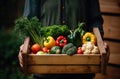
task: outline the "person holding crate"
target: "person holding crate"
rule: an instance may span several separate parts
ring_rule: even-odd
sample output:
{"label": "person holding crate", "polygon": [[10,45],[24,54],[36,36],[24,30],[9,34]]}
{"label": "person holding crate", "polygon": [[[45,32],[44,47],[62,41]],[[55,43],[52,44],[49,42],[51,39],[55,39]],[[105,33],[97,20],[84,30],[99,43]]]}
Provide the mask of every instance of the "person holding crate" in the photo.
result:
{"label": "person holding crate", "polygon": [[[104,32],[103,29],[102,24],[103,26],[103,19],[101,15],[99,3],[99,0],[25,0],[25,4],[23,16],[25,16],[29,18],[34,17],[32,16],[37,16],[42,24],[42,25],[47,26],[53,25],[55,24],[64,25],[68,25],[70,29],[75,29],[79,21],[80,22],[86,22],[86,25],[84,29],[91,32],[93,31],[93,27],[98,27],[100,31],[101,36],[103,37]],[[96,74],[58,74],[48,74],[44,75],[36,74],[34,76],[35,79],[62,79],[66,78],[81,79],[93,79],[95,75]],[[21,68],[23,66],[22,61],[22,51],[23,45],[20,46],[20,51],[18,56],[20,63]],[[105,48],[107,46],[106,42],[105,44]]]}

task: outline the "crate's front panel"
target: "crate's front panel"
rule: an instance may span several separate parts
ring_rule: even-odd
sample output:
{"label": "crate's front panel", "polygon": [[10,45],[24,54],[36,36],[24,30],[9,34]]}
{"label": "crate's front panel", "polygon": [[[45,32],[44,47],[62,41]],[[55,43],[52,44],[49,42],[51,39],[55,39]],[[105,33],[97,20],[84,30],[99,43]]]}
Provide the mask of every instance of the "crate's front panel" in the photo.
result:
{"label": "crate's front panel", "polygon": [[58,65],[34,65],[32,66],[28,66],[27,71],[29,73],[44,74],[66,74],[70,73],[68,74],[82,73],[100,73],[101,71],[101,66],[99,65],[94,66],[96,65],[93,66],[93,65],[88,66],[90,65],[83,65],[85,66],[81,65],[83,66],[78,65],[80,66],[76,65],[75,66],[69,65],[65,66],[67,65],[60,65],[62,66]]}
{"label": "crate's front panel", "polygon": [[63,73],[100,73],[101,71],[101,55],[76,55],[72,56],[64,55],[28,55],[27,60],[27,70],[25,70],[29,73],[37,73],[46,74],[50,73],[48,74],[53,73],[51,74],[56,73],[58,74]]}
{"label": "crate's front panel", "polygon": [[92,65],[96,64],[100,64],[101,62],[101,55],[100,54],[92,55],[76,55],[72,56],[57,54],[59,55],[55,54],[57,55],[28,55],[27,59],[28,61],[28,63],[27,61],[28,65],[41,64],[74,64],[72,65],[77,64],[94,64]]}

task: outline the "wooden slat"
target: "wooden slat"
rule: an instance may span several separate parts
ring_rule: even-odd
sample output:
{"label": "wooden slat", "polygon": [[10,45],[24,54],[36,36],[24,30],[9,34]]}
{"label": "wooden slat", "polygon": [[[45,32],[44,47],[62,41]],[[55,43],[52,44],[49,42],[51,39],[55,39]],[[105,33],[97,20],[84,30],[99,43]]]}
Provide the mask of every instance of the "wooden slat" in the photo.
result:
{"label": "wooden slat", "polygon": [[99,29],[96,27],[92,29],[94,30],[93,31],[97,39],[97,43],[101,54],[104,55],[102,54],[106,54],[105,47],[104,49],[104,44],[101,36],[100,33]]}
{"label": "wooden slat", "polygon": [[106,69],[107,61],[108,58],[106,58],[110,56],[108,56],[109,54],[109,52],[106,53],[106,50],[105,50],[103,41],[101,36],[100,33],[99,29],[96,27],[97,28],[93,28],[93,31],[97,39],[97,42],[101,55],[102,53],[101,58],[101,68],[102,74],[106,74],[106,70],[105,72]]}
{"label": "wooden slat", "polygon": [[119,54],[120,54],[120,42],[110,41],[105,40],[105,42],[107,42],[110,48],[110,53]]}
{"label": "wooden slat", "polygon": [[[25,71],[26,71],[27,67],[27,55],[29,51],[30,39],[31,38],[27,37],[24,42],[23,47],[22,53],[23,61],[23,71]],[[26,73],[27,72],[25,72],[25,73]]]}
{"label": "wooden slat", "polygon": [[120,79],[120,68],[112,66],[107,66],[107,75],[103,75],[99,73],[97,74],[96,75],[94,79]]}
{"label": "wooden slat", "polygon": [[109,63],[113,64],[120,65],[120,54],[117,54],[111,53]]}
{"label": "wooden slat", "polygon": [[104,23],[103,27],[104,26],[103,28],[104,30],[104,38],[107,38],[120,40],[120,16],[115,16],[103,15]]}
{"label": "wooden slat", "polygon": [[70,73],[73,74],[76,73],[80,73],[78,74],[83,73],[81,74],[86,73],[100,73],[101,72],[99,64],[98,66],[88,66],[90,65],[82,66],[70,66],[72,65],[64,66],[65,65],[59,66],[48,66],[44,65],[46,66],[28,66],[27,72],[31,73],[35,73],[39,74],[41,72],[43,74],[61,74],[61,73],[63,74],[68,73],[66,74]]}
{"label": "wooden slat", "polygon": [[26,38],[24,42],[22,53],[23,54],[28,54],[29,50],[30,41],[30,37],[26,37]]}
{"label": "wooden slat", "polygon": [[100,2],[101,11],[104,13],[109,13],[120,14],[120,0],[99,0]]}
{"label": "wooden slat", "polygon": [[120,43],[119,42],[107,41],[106,41],[108,44],[110,48],[110,54],[109,63],[115,64],[119,64],[120,66]]}
{"label": "wooden slat", "polygon": [[54,54],[52,55],[29,55],[28,58],[28,65],[35,64],[40,64],[38,65],[43,64],[47,64],[48,65],[52,64],[52,65],[56,64],[60,65],[58,64],[100,64],[101,60],[101,55],[100,54],[96,55],[77,55],[71,56],[60,54]]}

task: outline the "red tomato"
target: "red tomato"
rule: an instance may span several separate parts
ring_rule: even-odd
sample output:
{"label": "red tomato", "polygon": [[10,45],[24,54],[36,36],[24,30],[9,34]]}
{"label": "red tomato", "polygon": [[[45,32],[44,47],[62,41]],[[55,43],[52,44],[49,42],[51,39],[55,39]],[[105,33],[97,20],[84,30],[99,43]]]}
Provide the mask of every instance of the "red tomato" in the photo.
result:
{"label": "red tomato", "polygon": [[78,47],[77,54],[83,54],[82,48],[80,47]]}
{"label": "red tomato", "polygon": [[37,44],[33,44],[31,47],[31,51],[34,53],[36,53],[41,49],[40,45],[36,43]]}
{"label": "red tomato", "polygon": [[49,52],[50,51],[47,47],[43,47],[42,50],[44,52]]}

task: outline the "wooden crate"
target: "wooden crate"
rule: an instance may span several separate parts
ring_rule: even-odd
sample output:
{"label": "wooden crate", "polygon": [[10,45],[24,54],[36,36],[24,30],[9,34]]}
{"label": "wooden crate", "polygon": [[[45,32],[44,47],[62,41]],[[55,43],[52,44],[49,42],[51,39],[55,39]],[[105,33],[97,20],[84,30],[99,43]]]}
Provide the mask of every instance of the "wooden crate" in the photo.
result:
{"label": "wooden crate", "polygon": [[24,72],[27,73],[32,74],[30,73],[39,74],[69,74],[67,73],[72,74],[78,74],[78,73],[82,74],[87,73],[101,73],[105,74],[106,70],[107,57],[108,57],[103,45],[103,42],[99,32],[98,28],[94,28],[93,30],[97,38],[97,41],[100,52],[100,54],[88,55],[82,55],[84,54],[80,55],[76,54],[72,56],[71,56],[64,54],[57,54],[41,55],[29,54],[29,49],[30,39],[29,37],[25,39],[24,46],[23,55],[22,53],[23,57],[23,63],[24,61],[23,68]]}

